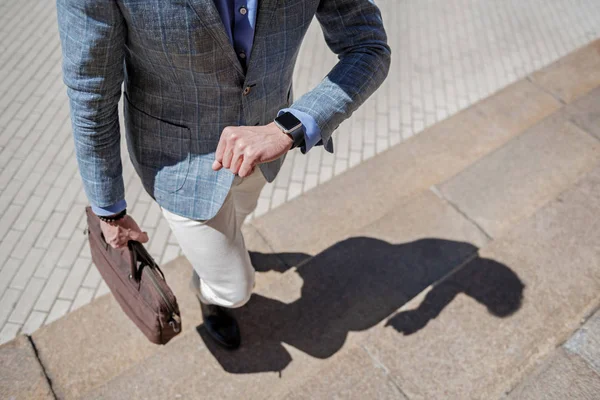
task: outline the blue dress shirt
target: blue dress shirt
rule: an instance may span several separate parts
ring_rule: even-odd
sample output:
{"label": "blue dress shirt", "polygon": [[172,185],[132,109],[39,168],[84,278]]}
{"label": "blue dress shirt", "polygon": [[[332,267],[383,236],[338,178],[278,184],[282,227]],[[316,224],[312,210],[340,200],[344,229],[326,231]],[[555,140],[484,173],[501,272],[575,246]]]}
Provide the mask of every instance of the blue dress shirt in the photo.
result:
{"label": "blue dress shirt", "polygon": [[[220,16],[224,26],[225,31],[242,65],[247,68],[252,48],[259,0],[214,0],[216,8]],[[303,112],[287,108],[279,111],[278,116],[287,111],[291,112],[297,118],[302,122],[302,127],[305,139],[304,144],[301,148],[301,152],[304,154],[317,144],[322,144],[320,133],[320,129],[313,117]],[[119,212],[127,207],[125,199],[106,207],[97,207],[92,204],[92,210],[98,215],[111,215]]]}

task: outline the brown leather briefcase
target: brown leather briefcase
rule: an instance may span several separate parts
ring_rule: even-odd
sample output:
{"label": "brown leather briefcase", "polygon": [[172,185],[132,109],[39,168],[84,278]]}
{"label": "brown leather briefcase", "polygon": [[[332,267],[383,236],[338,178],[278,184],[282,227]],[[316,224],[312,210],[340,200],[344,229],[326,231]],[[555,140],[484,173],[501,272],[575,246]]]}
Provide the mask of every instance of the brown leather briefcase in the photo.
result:
{"label": "brown leather briefcase", "polygon": [[146,336],[152,342],[158,344],[165,344],[181,331],[181,321],[179,309],[175,296],[167,284],[164,276],[158,265],[140,242],[130,240],[126,248],[116,249],[106,243],[100,225],[100,220],[92,210],[90,206],[86,206],[86,210],[88,226],[86,230],[88,236],[93,261],[121,308]]}

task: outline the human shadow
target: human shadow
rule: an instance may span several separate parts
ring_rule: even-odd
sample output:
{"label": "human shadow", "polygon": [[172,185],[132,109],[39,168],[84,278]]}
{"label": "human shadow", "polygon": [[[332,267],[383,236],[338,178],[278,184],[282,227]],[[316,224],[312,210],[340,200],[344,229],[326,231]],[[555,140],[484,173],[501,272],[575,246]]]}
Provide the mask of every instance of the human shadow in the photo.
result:
{"label": "human shadow", "polygon": [[[385,325],[393,328],[405,335],[412,334],[425,327],[428,321],[438,316],[459,292],[471,296],[498,317],[506,317],[519,309],[522,301],[524,285],[516,274],[506,266],[493,260],[478,257],[476,247],[468,243],[437,239],[426,239],[396,245],[377,239],[365,237],[353,237],[337,243],[314,257],[299,253],[262,254],[256,252],[251,256],[259,272],[270,268],[283,273],[295,262],[307,260],[292,273],[297,274],[303,281],[300,298],[288,303],[254,294],[246,306],[232,311],[238,320],[242,333],[242,346],[234,352],[223,350],[209,339],[202,325],[197,328],[208,348],[226,371],[233,373],[251,373],[284,370],[293,358],[283,344],[293,347],[313,357],[324,359],[330,357],[342,348],[349,332],[363,331],[389,318]],[[434,285],[418,309],[391,315],[408,301],[430,285]]]}

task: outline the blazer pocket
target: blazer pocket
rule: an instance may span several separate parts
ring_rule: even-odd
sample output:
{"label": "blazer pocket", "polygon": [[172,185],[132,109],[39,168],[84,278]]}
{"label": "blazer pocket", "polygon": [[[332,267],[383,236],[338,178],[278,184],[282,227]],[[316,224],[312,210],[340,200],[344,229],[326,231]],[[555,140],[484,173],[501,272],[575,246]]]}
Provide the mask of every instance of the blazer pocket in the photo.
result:
{"label": "blazer pocket", "polygon": [[181,189],[186,181],[190,166],[190,158],[191,132],[188,127],[163,120],[146,113],[132,103],[125,92],[124,113],[125,125],[127,133],[129,151],[132,161],[144,184],[150,188],[155,195],[157,191],[173,193]]}

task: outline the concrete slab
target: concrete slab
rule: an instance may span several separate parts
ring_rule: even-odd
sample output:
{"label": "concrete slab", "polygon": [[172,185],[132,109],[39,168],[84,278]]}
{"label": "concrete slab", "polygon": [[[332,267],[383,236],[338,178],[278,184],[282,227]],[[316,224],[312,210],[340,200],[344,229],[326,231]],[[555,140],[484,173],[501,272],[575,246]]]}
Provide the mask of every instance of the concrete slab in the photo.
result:
{"label": "concrete slab", "polygon": [[480,113],[486,122],[487,126],[497,126],[506,132],[519,133],[524,131],[558,110],[561,106],[560,102],[556,100],[553,96],[543,91],[527,79],[523,79],[497,92],[491,96],[475,104],[473,108]]}
{"label": "concrete slab", "polygon": [[[392,204],[426,189],[453,176],[477,160],[504,144],[524,129],[557,109],[560,105],[546,93],[526,82],[520,82],[510,86],[489,99],[436,125],[406,142],[380,154],[376,157],[337,177],[324,186],[320,186],[311,191],[309,196],[302,196],[252,222],[273,249],[279,253],[302,253],[314,255],[339,241],[348,237],[348,233],[367,225],[380,218],[391,210]],[[520,104],[520,111],[511,110],[504,104]]]}
{"label": "concrete slab", "polygon": [[578,327],[580,319],[600,303],[600,271],[597,267],[600,253],[600,166],[579,184],[529,218],[522,221],[502,238],[489,244],[480,253],[480,257],[402,308],[398,313],[349,344],[362,343],[370,353],[386,367],[407,396],[412,399],[453,398],[468,399],[497,398],[516,385],[533,366]]}
{"label": "concrete slab", "polygon": [[288,400],[341,399],[373,399],[408,400],[397,386],[391,381],[382,367],[376,364],[362,348],[355,348],[328,362],[327,367],[320,370],[310,378],[304,381],[301,386],[291,389],[283,399]]}
{"label": "concrete slab", "polygon": [[21,335],[9,343],[0,346],[0,398],[5,399],[54,399],[53,394],[32,346],[29,340],[26,336]]}
{"label": "concrete slab", "polygon": [[600,142],[567,120],[567,115],[563,112],[559,112],[514,139],[497,151],[474,164],[439,187],[444,196],[479,225],[492,237],[497,238],[508,228],[521,219],[529,215],[545,203],[557,195],[596,164],[600,155]]}
{"label": "concrete slab", "polygon": [[600,86],[600,41],[596,40],[564,57],[547,67],[539,71],[533,73],[531,76],[534,82],[552,93],[566,103],[570,103],[594,89]]}
{"label": "concrete slab", "polygon": [[134,363],[143,359],[153,353],[156,349],[124,314],[112,296],[104,296],[88,306],[79,309],[64,318],[42,328],[34,333],[33,339],[38,349],[40,359],[44,365],[58,397],[62,399],[71,399],[80,398],[89,390],[99,384],[121,373]]}
{"label": "concrete slab", "polygon": [[513,400],[535,400],[539,399],[550,400],[596,400],[600,391],[600,376],[596,373],[580,358],[562,349],[558,349],[551,357],[509,395],[506,399]]}
{"label": "concrete slab", "polygon": [[597,311],[564,345],[565,348],[571,352],[576,354],[586,360],[593,369],[600,374],[600,311]]}
{"label": "concrete slab", "polygon": [[267,335],[268,329],[263,323],[263,328],[259,333],[241,327],[244,334],[242,347],[235,351],[228,351],[216,346],[207,335],[203,327],[199,327],[197,332],[186,332],[182,340],[177,340],[168,348],[159,349],[155,354],[116,377],[84,395],[86,399],[131,399],[202,398],[205,393],[220,399],[261,399],[282,391],[289,385],[299,384],[299,379],[317,368],[316,360],[301,352],[285,348]]}
{"label": "concrete slab", "polygon": [[567,106],[566,109],[569,114],[572,121],[580,127],[600,139],[600,88],[596,88],[586,95],[578,99],[573,103]]}

